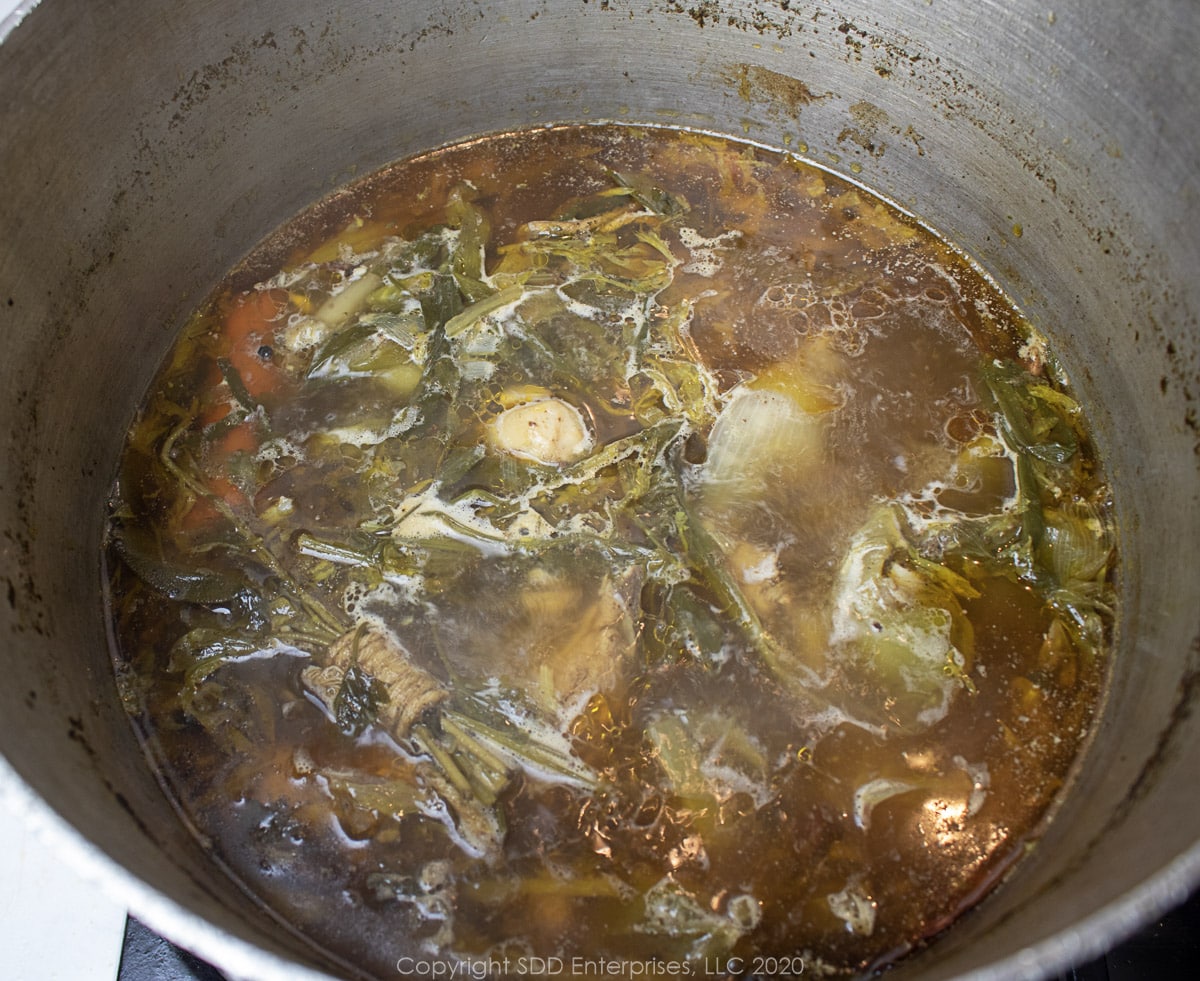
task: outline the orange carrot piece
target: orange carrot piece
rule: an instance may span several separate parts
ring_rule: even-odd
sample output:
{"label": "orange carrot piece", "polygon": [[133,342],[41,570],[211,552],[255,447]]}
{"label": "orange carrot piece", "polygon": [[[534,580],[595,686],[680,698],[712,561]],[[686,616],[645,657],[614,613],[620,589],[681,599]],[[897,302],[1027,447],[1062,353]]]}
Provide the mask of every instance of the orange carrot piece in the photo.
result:
{"label": "orange carrot piece", "polygon": [[[287,301],[277,291],[254,291],[235,300],[226,313],[220,327],[215,355],[217,360],[225,359],[235,370],[248,395],[255,399],[278,391],[285,383],[286,377],[263,349],[271,347],[277,320]],[[206,488],[233,509],[243,508],[250,503],[245,493],[223,473],[232,457],[238,453],[254,453],[259,447],[255,421],[249,419],[225,429],[210,447],[205,459],[209,473],[205,480]],[[208,388],[210,401],[197,419],[204,428],[226,418],[234,407],[227,394],[218,395],[216,390],[225,383],[223,376],[214,363]],[[207,528],[219,520],[220,511],[214,499],[202,497],[197,499],[182,520],[185,528],[196,531]]]}
{"label": "orange carrot piece", "polygon": [[221,343],[223,354],[237,371],[248,393],[255,398],[276,391],[284,379],[269,355],[260,354],[264,347],[269,349],[273,340],[276,321],[283,307],[282,301],[275,295],[275,291],[255,291],[238,300],[225,317],[221,333]]}
{"label": "orange carrot piece", "polygon": [[[223,500],[230,508],[236,509],[249,505],[249,500],[243,490],[219,472],[236,453],[253,453],[258,449],[259,444],[252,420],[247,420],[225,431],[212,446],[208,458],[209,471],[218,471],[206,477],[205,486],[214,496]],[[194,531],[209,527],[222,516],[213,499],[200,497],[183,517],[182,524],[185,529]]]}

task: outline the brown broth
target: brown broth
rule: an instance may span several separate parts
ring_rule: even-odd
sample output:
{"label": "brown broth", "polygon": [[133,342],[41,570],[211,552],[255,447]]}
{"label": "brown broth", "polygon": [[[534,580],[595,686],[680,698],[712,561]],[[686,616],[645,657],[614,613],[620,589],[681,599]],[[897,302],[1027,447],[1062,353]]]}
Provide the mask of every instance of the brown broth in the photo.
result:
{"label": "brown broth", "polygon": [[251,255],[185,330],[132,427],[113,498],[106,566],[118,685],[150,756],[189,821],[234,878],[350,972],[381,977],[455,961],[478,974],[742,973],[763,956],[851,975],[892,961],[940,932],[999,881],[1039,833],[1082,750],[1105,684],[1115,559],[1108,494],[1081,412],[1045,342],[976,267],[914,220],[839,178],[765,149],[681,131],[595,126],[546,128],[482,139],[399,163],[322,202]]}

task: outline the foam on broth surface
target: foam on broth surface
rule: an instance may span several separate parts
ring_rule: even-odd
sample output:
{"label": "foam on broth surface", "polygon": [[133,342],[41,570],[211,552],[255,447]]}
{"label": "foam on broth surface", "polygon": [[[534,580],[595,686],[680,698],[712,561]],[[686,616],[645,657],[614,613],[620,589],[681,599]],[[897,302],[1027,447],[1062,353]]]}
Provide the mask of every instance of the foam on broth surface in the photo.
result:
{"label": "foam on broth surface", "polygon": [[598,126],[541,129],[487,138],[400,163],[322,203],[251,256],[186,328],[133,425],[113,499],[106,555],[118,684],[155,766],[217,861],[316,945],[379,977],[443,959],[532,974],[543,957],[588,974],[607,962],[720,973],[768,955],[779,968],[855,972],[905,954],[980,898],[1031,844],[1084,743],[1102,691],[1112,626],[1114,543],[1107,489],[1080,410],[1044,341],[969,262],[914,221],[857,188],[781,154],[689,132]]}

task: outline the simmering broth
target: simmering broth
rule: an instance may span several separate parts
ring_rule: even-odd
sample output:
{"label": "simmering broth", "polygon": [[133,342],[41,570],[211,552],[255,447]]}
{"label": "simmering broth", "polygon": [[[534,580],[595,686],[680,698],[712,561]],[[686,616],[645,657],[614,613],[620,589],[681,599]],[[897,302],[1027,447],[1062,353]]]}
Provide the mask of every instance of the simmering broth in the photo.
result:
{"label": "simmering broth", "polygon": [[105,564],[118,684],[162,780],[215,858],[281,918],[353,969],[385,977],[453,962],[493,973],[852,973],[890,962],[940,931],[987,892],[1035,840],[1085,741],[1102,692],[1113,622],[1114,540],[1107,487],[1079,407],[1047,343],[969,262],[915,221],[837,177],[761,148],[675,130],[597,126],[548,128],[486,138],[400,163],[321,203],[250,256],[188,325],[133,424],[113,496]]}

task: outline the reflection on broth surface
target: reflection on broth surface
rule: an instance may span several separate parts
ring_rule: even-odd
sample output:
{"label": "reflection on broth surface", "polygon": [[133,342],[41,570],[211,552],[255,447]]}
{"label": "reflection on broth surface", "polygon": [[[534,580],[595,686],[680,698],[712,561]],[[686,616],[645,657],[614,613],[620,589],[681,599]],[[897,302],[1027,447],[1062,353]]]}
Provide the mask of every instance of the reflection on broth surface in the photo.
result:
{"label": "reflection on broth surface", "polygon": [[688,132],[595,126],[542,129],[476,141],[401,163],[324,202],[259,250],[188,325],[132,427],[112,500],[107,559],[117,675],[126,704],[170,791],[217,861],[316,944],[364,972],[391,977],[401,957],[440,960],[583,958],[718,973],[758,955],[804,957],[808,972],[852,973],[892,960],[951,923],[1029,847],[1083,745],[1102,690],[1112,624],[1114,541],[1106,486],[1079,410],[1047,345],[979,273],[920,226],[859,189],[783,155]]}

